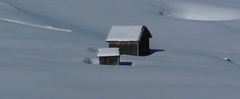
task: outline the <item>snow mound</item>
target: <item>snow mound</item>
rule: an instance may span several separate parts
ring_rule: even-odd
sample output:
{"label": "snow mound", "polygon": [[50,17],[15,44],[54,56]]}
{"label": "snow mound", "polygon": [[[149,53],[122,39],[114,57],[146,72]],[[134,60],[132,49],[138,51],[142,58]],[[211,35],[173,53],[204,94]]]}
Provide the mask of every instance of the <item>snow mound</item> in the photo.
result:
{"label": "snow mound", "polygon": [[240,9],[236,8],[216,5],[194,3],[190,3],[182,2],[181,3],[177,2],[170,5],[171,6],[173,7],[171,12],[166,13],[162,12],[160,14],[168,17],[172,17],[181,19],[194,20],[211,21],[223,21],[232,20],[236,20],[240,19],[240,12],[239,14]]}

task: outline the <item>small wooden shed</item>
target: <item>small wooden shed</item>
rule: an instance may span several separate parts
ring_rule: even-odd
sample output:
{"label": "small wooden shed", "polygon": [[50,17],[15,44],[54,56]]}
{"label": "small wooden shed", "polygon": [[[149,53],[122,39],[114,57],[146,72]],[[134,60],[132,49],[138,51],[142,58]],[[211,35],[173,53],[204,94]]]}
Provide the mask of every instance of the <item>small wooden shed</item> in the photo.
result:
{"label": "small wooden shed", "polygon": [[97,50],[97,55],[99,58],[99,64],[106,65],[119,65],[120,61],[120,57],[119,48],[101,48]]}
{"label": "small wooden shed", "polygon": [[109,47],[115,47],[120,48],[120,54],[134,55],[137,56],[145,56],[150,54],[150,49],[149,38],[152,38],[152,36],[147,27],[145,26],[113,26],[106,40],[106,42],[108,42]]}

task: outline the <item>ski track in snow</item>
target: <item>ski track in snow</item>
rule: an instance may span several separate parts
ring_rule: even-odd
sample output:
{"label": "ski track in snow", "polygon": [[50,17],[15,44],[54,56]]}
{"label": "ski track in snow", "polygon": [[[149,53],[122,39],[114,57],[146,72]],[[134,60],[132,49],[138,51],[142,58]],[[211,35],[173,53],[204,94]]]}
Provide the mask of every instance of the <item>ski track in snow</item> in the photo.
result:
{"label": "ski track in snow", "polygon": [[[0,17],[0,20],[13,23],[24,25],[33,27],[38,28],[51,30],[65,32],[72,32],[72,30],[68,29],[59,28],[51,26],[47,26],[36,24],[29,23],[25,22],[12,19]],[[12,8],[16,10],[17,11],[22,12],[24,11],[20,8],[19,8],[12,4],[4,0],[0,0],[2,1],[0,3],[6,5],[10,8]]]}
{"label": "ski track in snow", "polygon": [[65,32],[72,32],[72,30],[68,29],[59,28],[50,26],[46,26],[42,25],[34,24],[29,23],[16,20],[4,18],[0,18],[0,20],[13,23],[24,25],[33,27],[38,28],[51,30]]}

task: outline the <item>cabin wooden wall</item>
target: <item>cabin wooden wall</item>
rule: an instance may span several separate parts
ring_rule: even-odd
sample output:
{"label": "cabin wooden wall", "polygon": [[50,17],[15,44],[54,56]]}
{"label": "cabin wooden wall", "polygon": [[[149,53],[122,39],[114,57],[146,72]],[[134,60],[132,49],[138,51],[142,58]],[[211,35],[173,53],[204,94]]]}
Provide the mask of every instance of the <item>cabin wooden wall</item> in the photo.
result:
{"label": "cabin wooden wall", "polygon": [[114,42],[109,42],[109,47],[111,48],[112,47],[116,47],[120,49],[120,54],[135,55],[137,56],[138,54],[138,42],[130,41],[119,41],[121,42],[117,41],[112,41]]}
{"label": "cabin wooden wall", "polygon": [[152,36],[146,26],[145,25],[142,29],[142,34],[140,40],[141,41],[110,41],[108,42],[109,44],[110,49],[112,47],[116,47],[120,49],[120,54],[132,55],[139,56],[146,56],[150,54],[150,49],[149,38],[153,37]]}
{"label": "cabin wooden wall", "polygon": [[99,63],[103,65],[119,65],[120,61],[120,57],[118,56],[112,56],[108,57],[99,57]]}

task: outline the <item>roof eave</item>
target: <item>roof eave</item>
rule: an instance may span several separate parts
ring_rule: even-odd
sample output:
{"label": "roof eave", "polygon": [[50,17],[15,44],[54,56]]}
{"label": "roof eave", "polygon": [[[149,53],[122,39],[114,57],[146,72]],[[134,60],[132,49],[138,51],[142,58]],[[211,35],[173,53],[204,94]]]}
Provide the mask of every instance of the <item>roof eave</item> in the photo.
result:
{"label": "roof eave", "polygon": [[141,40],[106,40],[106,42],[139,42]]}

